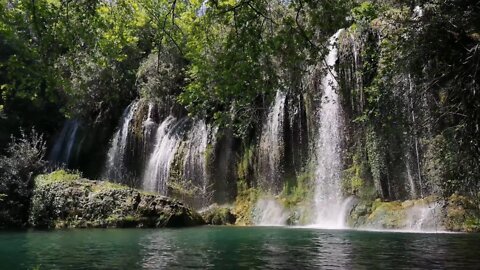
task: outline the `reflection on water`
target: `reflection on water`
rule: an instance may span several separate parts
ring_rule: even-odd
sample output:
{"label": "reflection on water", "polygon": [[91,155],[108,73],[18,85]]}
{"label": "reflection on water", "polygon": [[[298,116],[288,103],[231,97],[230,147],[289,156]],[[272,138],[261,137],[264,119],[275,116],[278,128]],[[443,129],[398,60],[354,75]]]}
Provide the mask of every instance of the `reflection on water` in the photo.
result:
{"label": "reflection on water", "polygon": [[476,268],[480,263],[480,252],[477,247],[480,236],[476,234],[418,234],[383,232],[347,231],[272,227],[203,227],[191,229],[139,230],[134,229],[116,230],[72,230],[45,232],[0,232],[0,269],[31,269],[37,267],[41,269],[319,269],[414,269],[451,268],[455,269]]}
{"label": "reflection on water", "polygon": [[320,234],[313,238],[316,246],[316,250],[317,258],[315,261],[314,265],[324,267],[329,267],[339,269],[349,268],[352,263],[350,260],[349,255],[351,252],[351,243],[347,240],[345,236],[341,231],[331,230]]}

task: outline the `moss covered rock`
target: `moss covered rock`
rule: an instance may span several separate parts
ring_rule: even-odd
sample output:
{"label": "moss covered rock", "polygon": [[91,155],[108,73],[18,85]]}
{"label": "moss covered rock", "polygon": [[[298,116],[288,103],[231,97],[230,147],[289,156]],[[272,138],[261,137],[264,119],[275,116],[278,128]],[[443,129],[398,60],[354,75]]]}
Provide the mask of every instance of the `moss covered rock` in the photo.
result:
{"label": "moss covered rock", "polygon": [[143,192],[124,186],[103,181],[93,181],[82,178],[78,175],[67,173],[63,171],[57,171],[50,174],[38,176],[35,181],[35,187],[33,193],[29,218],[29,222],[32,227],[45,228],[50,228],[123,227],[179,227],[201,225],[205,223],[199,214],[193,211],[178,201],[156,194]]}
{"label": "moss covered rock", "polygon": [[480,208],[474,199],[457,194],[453,194],[447,199],[431,196],[421,199],[401,201],[382,201],[379,199],[372,201],[359,200],[350,212],[348,219],[349,226],[356,228],[379,229],[418,230],[429,230],[433,231],[442,230],[462,232],[480,232]]}
{"label": "moss covered rock", "polygon": [[446,207],[446,213],[445,226],[447,230],[453,231],[480,232],[480,213],[479,206],[475,204],[473,200],[466,197],[457,194],[453,194],[453,195],[449,197]]}
{"label": "moss covered rock", "polygon": [[214,225],[231,225],[235,224],[237,218],[236,217],[232,212],[233,211],[229,207],[225,207],[219,206],[215,204],[209,207],[205,210],[200,213],[203,218],[207,224]]}
{"label": "moss covered rock", "polygon": [[236,225],[243,225],[241,226],[249,225],[253,225],[252,218],[253,209],[256,202],[258,200],[259,192],[258,190],[253,188],[249,188],[245,182],[239,182],[238,187],[238,191],[235,203],[235,208],[232,210],[236,217]]}
{"label": "moss covered rock", "polygon": [[382,202],[378,200],[372,204],[372,211],[366,220],[367,224],[372,227],[379,228],[396,229],[405,227],[406,215],[406,211],[401,202],[396,201],[392,202]]}
{"label": "moss covered rock", "polygon": [[402,201],[382,201],[378,199],[372,202],[359,201],[351,211],[349,219],[349,225],[356,228],[385,229],[412,230],[444,230],[445,214],[443,208],[444,202],[433,196],[422,199]]}

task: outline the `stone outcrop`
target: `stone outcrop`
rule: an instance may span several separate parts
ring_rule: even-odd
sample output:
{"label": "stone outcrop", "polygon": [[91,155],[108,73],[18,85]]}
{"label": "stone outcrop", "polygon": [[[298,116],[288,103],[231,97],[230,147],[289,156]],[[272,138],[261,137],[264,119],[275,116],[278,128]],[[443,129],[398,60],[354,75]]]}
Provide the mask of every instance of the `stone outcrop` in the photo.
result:
{"label": "stone outcrop", "polygon": [[157,194],[144,192],[121,185],[103,181],[94,181],[82,178],[78,175],[67,173],[63,171],[59,171],[46,175],[42,175],[36,178],[29,217],[29,222],[32,227],[39,228],[92,228],[125,227],[149,227],[153,228],[168,227],[182,227],[200,225],[205,224],[201,216],[180,202]]}
{"label": "stone outcrop", "polygon": [[203,218],[207,224],[212,225],[234,225],[236,222],[237,217],[232,213],[232,209],[228,207],[220,206],[216,204],[214,204],[204,210],[200,213]]}

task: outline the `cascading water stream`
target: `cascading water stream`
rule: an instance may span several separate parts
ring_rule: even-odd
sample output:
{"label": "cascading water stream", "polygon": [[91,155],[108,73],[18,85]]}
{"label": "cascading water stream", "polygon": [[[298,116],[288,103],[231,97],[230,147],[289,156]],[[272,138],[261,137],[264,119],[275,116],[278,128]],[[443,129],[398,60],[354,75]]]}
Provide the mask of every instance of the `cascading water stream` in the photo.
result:
{"label": "cascading water stream", "polygon": [[125,110],[123,114],[120,128],[116,131],[112,140],[111,145],[108,151],[107,156],[107,160],[104,171],[103,176],[106,178],[114,179],[123,177],[123,174],[125,170],[125,155],[128,141],[130,125],[136,112],[140,101],[136,100],[129,105]]}
{"label": "cascading water stream", "polygon": [[[417,168],[418,177],[418,181],[420,189],[420,194],[423,198],[423,194],[422,190],[423,186],[421,172],[421,167],[419,151],[418,134],[417,130],[415,112],[412,99],[411,101],[410,99],[410,103],[409,105],[411,112],[412,119],[413,133],[415,149],[415,153]],[[414,90],[414,85],[410,74],[408,74],[409,93],[413,93],[415,89]]]}
{"label": "cascading water stream", "polygon": [[153,120],[152,116],[154,105],[153,103],[149,103],[148,107],[147,118],[143,121],[142,125],[144,133],[144,138],[149,138],[151,134],[152,130],[152,126],[156,125],[155,124],[155,122]]}
{"label": "cascading water stream", "polygon": [[291,214],[278,202],[272,198],[262,198],[257,201],[255,206],[253,210],[253,223],[258,226],[282,226],[287,224],[287,221]]}
{"label": "cascading water stream", "polygon": [[208,8],[207,4],[209,0],[204,0],[202,3],[201,7],[197,10],[197,16],[201,17],[205,15],[208,9]]}
{"label": "cascading water stream", "polygon": [[401,75],[399,81],[399,85],[402,85],[404,90],[403,99],[404,113],[409,127],[406,129],[403,148],[405,168],[405,173],[406,180],[404,184],[404,188],[408,193],[410,199],[423,198],[423,189],[421,163],[421,159],[419,149],[419,141],[418,137],[416,113],[415,114],[416,108],[415,103],[412,97],[415,95],[415,88],[410,74]]}
{"label": "cascading water stream", "polygon": [[280,185],[279,183],[281,172],[280,164],[283,153],[283,133],[284,111],[286,96],[283,92],[277,90],[275,100],[270,109],[268,114],[267,119],[262,131],[259,147],[258,167],[260,168],[259,177],[263,188],[272,192],[276,192]]}
{"label": "cascading water stream", "polygon": [[341,106],[337,92],[338,84],[336,80],[336,73],[334,68],[337,60],[337,50],[336,41],[341,32],[340,29],[329,41],[329,52],[325,60],[327,71],[321,82],[323,92],[321,106],[319,112],[319,127],[316,150],[317,161],[314,206],[315,215],[314,226],[325,228],[339,229],[345,227],[344,220],[346,213],[346,209],[341,189],[341,181],[340,174],[342,169],[341,156],[341,149],[343,133],[343,116]]}
{"label": "cascading water stream", "polygon": [[404,210],[404,222],[398,230],[400,231],[413,232],[441,232],[444,230],[443,223],[441,222],[442,208],[445,206],[443,201],[428,201],[428,199],[422,199],[424,200],[412,201],[411,205]]}
{"label": "cascading water stream", "polygon": [[143,187],[145,190],[158,192],[164,195],[167,195],[167,183],[170,173],[170,168],[173,161],[179,145],[181,141],[181,138],[177,132],[182,126],[187,119],[178,119],[172,116],[168,116],[157,129],[154,150],[149,159],[143,178]]}
{"label": "cascading water stream", "polygon": [[53,163],[69,165],[72,160],[72,153],[75,146],[77,142],[77,138],[79,127],[79,122],[76,120],[69,120],[64,123],[61,133],[58,138],[55,142],[54,146],[50,154],[49,158]]}
{"label": "cascading water stream", "polygon": [[[208,144],[208,139],[209,129],[204,121],[200,120],[201,121],[196,121],[190,131],[188,132],[185,144],[186,144],[186,151],[184,154],[183,173],[183,177],[185,180],[192,181],[195,186],[199,189],[202,194],[207,195],[209,192],[209,184],[207,174],[205,154]],[[207,205],[209,200],[208,196],[204,196],[205,201],[201,204]]]}
{"label": "cascading water stream", "polygon": [[[172,116],[168,116],[157,129],[154,150],[150,157],[144,172],[143,181],[143,187],[145,190],[158,192],[165,195],[169,194],[169,186],[174,191],[183,193],[192,194],[194,198],[189,198],[196,206],[201,207],[206,206],[210,201],[210,188],[208,180],[205,157],[207,149],[210,130],[203,120],[197,121],[193,121],[187,118],[178,119]],[[175,183],[170,183],[172,175],[172,167],[175,163]],[[176,194],[178,195],[185,196],[185,194]]]}
{"label": "cascading water stream", "polygon": [[[274,101],[270,107],[267,117],[262,130],[258,152],[258,180],[262,189],[274,194],[279,192],[281,187],[281,163],[283,152],[284,143],[283,134],[286,95],[281,91],[277,91]],[[253,221],[255,225],[264,226],[277,226],[286,225],[289,214],[282,205],[273,198],[260,198],[257,202],[254,208],[253,215]]]}
{"label": "cascading water stream", "polygon": [[405,165],[407,181],[408,181],[410,198],[415,199],[413,198],[417,198],[417,193],[414,181],[411,170],[410,168],[408,155],[405,155]]}
{"label": "cascading water stream", "polygon": [[142,153],[142,157],[144,160],[147,159],[152,150],[155,132],[157,128],[157,124],[154,120],[153,115],[154,117],[154,112],[155,104],[153,103],[149,103],[148,106],[148,111],[145,119],[142,124],[143,133],[142,142],[143,148]]}

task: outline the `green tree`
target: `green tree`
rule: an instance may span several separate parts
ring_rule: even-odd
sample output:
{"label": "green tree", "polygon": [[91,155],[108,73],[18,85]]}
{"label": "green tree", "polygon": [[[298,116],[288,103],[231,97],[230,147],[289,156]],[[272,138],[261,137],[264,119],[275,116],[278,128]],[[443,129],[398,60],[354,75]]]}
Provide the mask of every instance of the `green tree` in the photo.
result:
{"label": "green tree", "polygon": [[0,156],[0,227],[18,226],[25,226],[27,221],[30,202],[35,176],[42,172],[45,167],[45,163],[43,159],[46,149],[45,143],[42,136],[38,134],[34,129],[29,135],[22,132],[20,137],[12,140],[8,147],[6,156]]}
{"label": "green tree", "polygon": [[320,60],[325,52],[323,45],[331,34],[344,25],[348,1],[328,1],[320,3],[316,1],[253,1],[244,0],[240,1],[209,1],[207,10],[200,16],[189,15],[189,25],[184,32],[188,33],[186,58],[191,62],[188,72],[189,83],[179,99],[192,114],[206,116],[223,125],[231,125],[239,136],[245,136],[250,128],[259,120],[258,116],[266,109],[276,90],[298,91],[302,76],[306,70],[306,65]]}

